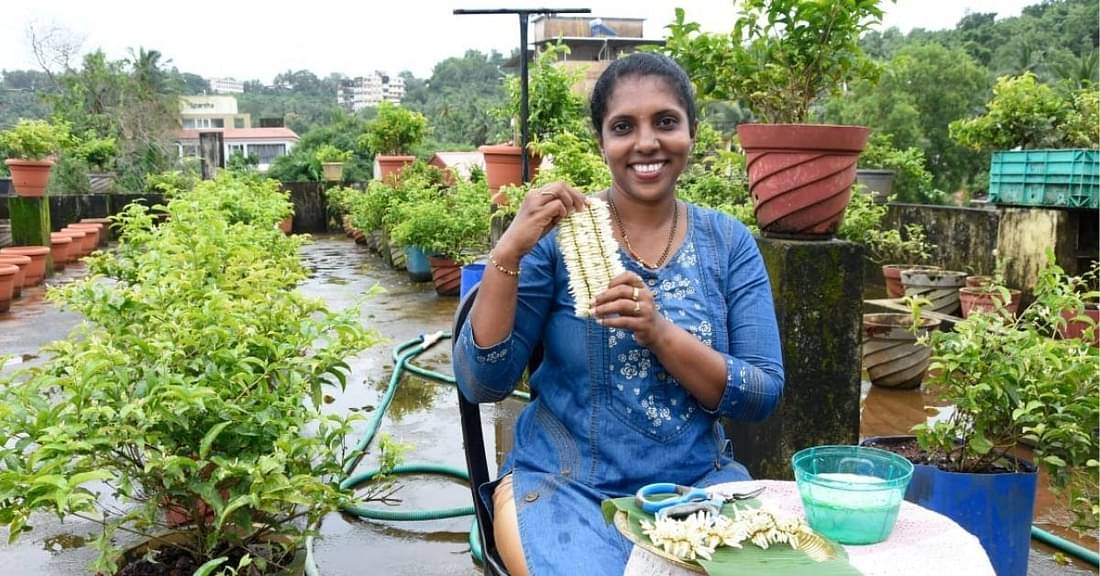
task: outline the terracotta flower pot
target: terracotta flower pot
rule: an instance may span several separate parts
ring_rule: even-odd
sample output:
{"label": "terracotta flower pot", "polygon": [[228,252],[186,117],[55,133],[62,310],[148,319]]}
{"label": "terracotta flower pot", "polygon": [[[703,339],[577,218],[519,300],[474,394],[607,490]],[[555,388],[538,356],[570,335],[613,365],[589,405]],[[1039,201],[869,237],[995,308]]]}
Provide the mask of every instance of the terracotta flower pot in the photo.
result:
{"label": "terracotta flower pot", "polygon": [[51,247],[50,245],[51,257],[54,271],[60,271],[64,269],[66,263],[71,261],[70,251],[74,245],[72,238],[54,232],[51,236]]}
{"label": "terracotta flower pot", "polygon": [[[506,204],[506,198],[499,194],[499,189],[504,186],[522,184],[521,150],[518,146],[502,145],[484,145],[479,147],[484,159],[486,179],[491,197],[496,204],[501,205]],[[536,177],[541,158],[528,153],[528,161],[530,169],[529,175],[532,180]]]}
{"label": "terracotta flower pot", "polygon": [[50,248],[39,246],[20,246],[16,247],[9,247],[0,249],[0,256],[5,255],[16,255],[29,257],[31,261],[25,272],[24,286],[34,286],[40,284],[45,277],[46,273],[47,257],[50,253]]}
{"label": "terracotta flower pot", "polygon": [[37,160],[9,159],[4,162],[9,167],[13,187],[17,196],[28,197],[41,197],[45,195],[53,162],[49,160]]}
{"label": "terracotta flower pot", "polygon": [[98,224],[103,224],[103,233],[100,241],[102,246],[106,246],[109,240],[115,236],[112,226],[113,222],[108,218],[82,218],[79,223]]}
{"label": "terracotta flower pot", "polygon": [[1085,316],[1091,319],[1091,323],[1094,346],[1100,346],[1100,304],[1089,302],[1081,314],[1073,310],[1062,310],[1061,315],[1066,321],[1066,326],[1059,329],[1059,335],[1063,338],[1082,338],[1090,326],[1089,322],[1083,319],[1076,319],[1080,316]]}
{"label": "terracotta flower pot", "polygon": [[292,232],[293,226],[293,214],[285,218],[281,221],[277,225],[280,231],[289,236]]}
{"label": "terracotta flower pot", "polygon": [[915,270],[937,270],[941,267],[926,265],[892,264],[882,266],[886,291],[889,298],[900,298],[905,295],[905,291],[901,281],[901,271],[906,269]]}
{"label": "terracotta flower pot", "polygon": [[342,180],[343,166],[343,162],[322,162],[322,168],[323,176],[326,181],[338,181]]}
{"label": "terracotta flower pot", "polygon": [[19,270],[19,266],[8,264],[0,264],[0,312],[7,312],[10,308],[14,293],[14,283]]}
{"label": "terracotta flower pot", "polygon": [[917,334],[910,331],[911,316],[909,314],[890,313],[886,314],[863,314],[862,368],[867,371],[873,385],[886,388],[909,389],[919,387],[927,373],[931,352],[929,347],[916,344],[917,336],[939,327],[940,320],[922,318]]}
{"label": "terracotta flower pot", "polygon": [[95,251],[101,243],[101,238],[103,235],[103,226],[98,224],[84,224],[78,223],[76,224],[72,224],[63,228],[63,231],[79,231],[92,234],[92,239],[89,241],[85,239],[90,244],[87,248],[89,253]]}
{"label": "terracotta flower pot", "polygon": [[[999,298],[1000,296],[986,287],[975,287],[967,286],[959,289],[960,304],[963,318],[967,318],[973,312],[977,311],[990,312],[994,310],[994,304],[993,300],[995,295]],[[1016,289],[1009,289],[1011,299],[1004,306],[1005,310],[1014,317],[1019,307],[1021,291]]]}
{"label": "terracotta flower pot", "polygon": [[902,270],[901,275],[906,295],[924,297],[932,303],[926,309],[945,314],[954,314],[959,308],[959,288],[964,286],[966,273],[958,271],[936,270],[930,271],[908,270]]}
{"label": "terracotta flower pot", "polygon": [[740,124],[737,129],[741,145],[746,155],[746,167],[757,221],[764,235],[809,238],[831,237],[839,226],[850,197],[851,186],[855,178],[858,159],[870,133],[869,128],[853,126],[785,124]]}
{"label": "terracotta flower pot", "polygon": [[19,270],[16,274],[13,281],[13,297],[16,298],[20,297],[24,286],[30,286],[26,279],[32,261],[30,257],[26,256],[12,254],[8,255],[0,254],[0,264],[11,265],[17,266]]}
{"label": "terracotta flower pot", "polygon": [[89,230],[82,230],[67,228],[63,228],[59,233],[68,235],[76,240],[78,244],[77,256],[81,257],[89,255],[95,248],[96,240],[95,233]]}
{"label": "terracotta flower pot", "polygon": [[429,256],[428,258],[431,268],[432,281],[433,281],[437,294],[441,296],[456,296],[460,293],[461,283],[461,265],[450,258],[441,256]]}
{"label": "terracotta flower pot", "polygon": [[384,181],[389,182],[393,182],[397,180],[401,171],[407,166],[415,162],[416,156],[398,155],[379,155],[377,158],[380,168],[380,178]]}
{"label": "terracotta flower pot", "polygon": [[985,287],[993,284],[995,279],[991,276],[979,275],[974,275],[970,276],[967,276],[965,283],[966,287],[976,288]]}

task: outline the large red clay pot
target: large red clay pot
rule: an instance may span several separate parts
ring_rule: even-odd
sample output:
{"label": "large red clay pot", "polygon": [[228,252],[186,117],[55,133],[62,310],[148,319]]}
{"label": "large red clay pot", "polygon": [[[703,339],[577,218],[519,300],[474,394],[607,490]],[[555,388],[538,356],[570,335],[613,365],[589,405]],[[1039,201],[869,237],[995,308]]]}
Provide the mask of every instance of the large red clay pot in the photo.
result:
{"label": "large red clay pot", "polygon": [[456,296],[460,293],[461,275],[461,265],[450,258],[441,256],[429,256],[432,278],[437,294],[441,296]]}
{"label": "large red clay pot", "polygon": [[[522,184],[521,150],[518,146],[502,145],[484,145],[479,147],[484,159],[486,179],[491,197],[496,204],[502,205],[507,202],[506,198],[499,194],[499,189],[504,186]],[[529,177],[532,181],[536,177],[541,158],[528,153],[528,160],[530,171]]]}
{"label": "large red clay pot", "polygon": [[112,221],[108,218],[84,218],[80,220],[80,224],[102,224],[103,227],[100,239],[100,246],[106,246],[112,234]]}
{"label": "large red clay pot", "polygon": [[1063,338],[1082,338],[1086,331],[1091,326],[1085,319],[1076,319],[1080,316],[1087,316],[1091,321],[1091,325],[1093,328],[1093,346],[1100,346],[1100,311],[1100,305],[1089,301],[1081,314],[1073,310],[1062,310],[1061,315],[1066,321],[1066,327],[1059,329],[1059,335]]}
{"label": "large red clay pot", "polygon": [[902,298],[905,294],[904,286],[901,281],[901,270],[937,270],[941,268],[937,266],[919,265],[897,264],[888,264],[882,266],[882,270],[885,283],[885,289],[889,298]]}
{"label": "large red clay pot", "polygon": [[88,231],[68,229],[61,229],[58,234],[66,235],[73,239],[76,248],[70,246],[70,257],[75,260],[87,255],[94,249],[95,239],[94,233]]}
{"label": "large red clay pot", "polygon": [[415,156],[397,155],[379,155],[377,158],[380,168],[380,176],[383,181],[392,182],[396,180],[401,170],[412,163],[416,160]]}
{"label": "large red clay pot", "polygon": [[101,243],[101,239],[103,235],[103,226],[98,224],[84,224],[76,223],[65,227],[62,231],[66,231],[70,230],[79,231],[92,234],[92,239],[88,248],[89,253],[95,250]]}
{"label": "large red clay pot", "polygon": [[50,254],[50,248],[39,246],[20,246],[16,247],[9,247],[0,249],[0,256],[7,255],[16,255],[29,257],[31,261],[25,271],[24,286],[34,286],[40,284],[45,277],[46,273],[47,256]]}
{"label": "large red clay pot", "polygon": [[18,255],[6,255],[0,254],[0,264],[11,265],[16,265],[19,269],[14,278],[13,285],[13,298],[21,297],[22,287],[31,285],[26,280],[28,269],[31,265],[31,261],[30,257]]}
{"label": "large red clay pot", "polygon": [[[984,312],[990,312],[994,310],[993,298],[996,293],[990,290],[988,286],[984,287],[977,287],[967,286],[959,289],[959,294],[962,317],[967,318],[971,313],[979,311]],[[1010,295],[1010,301],[1003,304],[1006,311],[1014,317],[1017,312],[1020,303],[1021,291],[1016,289],[1009,289]]]}
{"label": "large red clay pot", "polygon": [[18,266],[7,264],[0,264],[0,312],[7,312],[10,308],[11,303],[13,296],[15,278],[19,270]]}
{"label": "large red clay pot", "polygon": [[56,233],[51,233],[51,244],[50,248],[54,271],[61,271],[65,268],[65,264],[73,260],[75,257],[70,254],[76,245],[71,237]]}
{"label": "large red clay pot", "polygon": [[746,166],[757,222],[763,234],[767,236],[814,238],[830,238],[839,226],[850,197],[851,185],[855,181],[857,161],[870,133],[869,128],[853,126],[795,124],[742,124],[737,127],[740,143],[746,154]]}
{"label": "large red clay pot", "polygon": [[28,197],[41,197],[45,195],[53,162],[49,160],[37,160],[9,159],[4,162],[8,167],[11,174],[12,184],[17,196]]}

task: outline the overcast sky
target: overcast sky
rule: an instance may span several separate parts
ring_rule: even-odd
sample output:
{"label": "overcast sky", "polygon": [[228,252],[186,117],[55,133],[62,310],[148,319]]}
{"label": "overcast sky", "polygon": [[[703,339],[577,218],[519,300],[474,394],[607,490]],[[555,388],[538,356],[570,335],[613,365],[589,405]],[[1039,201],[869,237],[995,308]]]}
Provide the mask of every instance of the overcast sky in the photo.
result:
{"label": "overcast sky", "polygon": [[[128,48],[157,49],[179,69],[208,77],[231,76],[241,80],[254,79],[270,82],[275,74],[290,69],[308,69],[322,77],[336,71],[353,77],[376,69],[395,73],[407,69],[419,77],[429,77],[434,63],[469,49],[509,51],[519,45],[517,16],[454,16],[454,8],[548,7],[564,8],[591,7],[593,16],[646,18],[645,36],[662,38],[675,6],[685,7],[689,20],[700,21],[706,30],[728,31],[736,13],[732,0],[576,0],[360,0],[354,3],[329,0],[281,1],[186,0],[172,3],[154,0],[37,0],[5,3],[0,18],[0,69],[36,68],[26,33],[29,25],[65,27],[83,38],[83,50],[104,49],[112,59],[125,56]],[[898,0],[896,4],[886,4],[885,27],[940,29],[952,27],[967,11],[996,12],[1002,17],[1018,15],[1023,7],[1040,0]]]}

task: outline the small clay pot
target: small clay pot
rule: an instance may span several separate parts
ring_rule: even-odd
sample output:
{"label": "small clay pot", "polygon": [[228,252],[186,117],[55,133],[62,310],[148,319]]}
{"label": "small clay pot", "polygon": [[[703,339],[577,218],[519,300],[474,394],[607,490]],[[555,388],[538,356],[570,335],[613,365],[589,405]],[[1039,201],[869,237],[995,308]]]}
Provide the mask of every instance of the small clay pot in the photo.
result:
{"label": "small clay pot", "polygon": [[54,271],[60,271],[64,270],[66,263],[70,262],[74,258],[69,254],[74,245],[73,239],[69,236],[56,233],[51,233],[51,244],[50,248]]}
{"label": "small clay pot", "polygon": [[14,246],[0,249],[0,255],[13,255],[26,256],[30,258],[31,262],[25,271],[24,286],[35,286],[40,284],[45,277],[46,273],[47,256],[50,254],[50,248],[42,246]]}
{"label": "small clay pot", "polygon": [[4,255],[0,254],[0,264],[16,265],[19,269],[13,280],[13,298],[17,298],[21,297],[22,289],[26,284],[26,276],[29,268],[32,262],[30,257],[18,255]]}
{"label": "small clay pot", "polygon": [[8,264],[0,264],[0,312],[7,312],[10,308],[14,293],[14,283],[19,270],[19,266]]}

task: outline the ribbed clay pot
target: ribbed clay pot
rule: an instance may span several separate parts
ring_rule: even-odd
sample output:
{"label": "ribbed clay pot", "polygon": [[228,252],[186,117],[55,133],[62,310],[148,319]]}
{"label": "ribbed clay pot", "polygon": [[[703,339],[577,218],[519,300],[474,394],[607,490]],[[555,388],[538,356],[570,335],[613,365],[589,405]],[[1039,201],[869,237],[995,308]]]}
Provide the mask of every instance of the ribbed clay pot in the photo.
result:
{"label": "ribbed clay pot", "polygon": [[889,313],[885,314],[863,314],[862,368],[867,371],[873,385],[885,388],[900,389],[910,389],[919,387],[927,372],[931,354],[930,348],[916,343],[918,337],[939,326],[940,320],[922,318],[916,334],[910,331],[912,319],[910,314]]}
{"label": "ribbed clay pot", "polygon": [[107,246],[110,239],[114,237],[114,232],[112,228],[112,221],[108,218],[84,218],[80,220],[80,224],[102,224],[103,226],[100,242],[100,246]]}
{"label": "ribbed clay pot", "polygon": [[60,271],[64,270],[66,264],[72,260],[70,252],[75,245],[72,238],[68,236],[55,233],[51,233],[51,258],[54,271]]}
{"label": "ribbed clay pot", "polygon": [[804,238],[829,238],[836,232],[849,200],[859,155],[864,147],[870,132],[868,128],[855,126],[797,124],[740,124],[737,128],[740,143],[746,154],[746,168],[757,221],[764,236]]}
{"label": "ribbed clay pot", "polygon": [[906,269],[917,270],[940,270],[939,266],[923,265],[895,264],[882,265],[882,271],[885,282],[886,293],[889,298],[900,298],[905,295],[905,291],[901,281],[901,271]]}
{"label": "ribbed clay pot", "polygon": [[394,182],[398,179],[400,171],[417,160],[415,156],[401,155],[381,155],[377,157],[380,169],[380,178],[386,182]]}
{"label": "ribbed clay pot", "polygon": [[46,273],[47,257],[50,253],[50,248],[39,246],[19,246],[17,247],[9,247],[0,249],[0,255],[13,255],[26,256],[31,259],[30,265],[26,268],[24,282],[24,286],[34,286],[40,284],[45,277]]}
{"label": "ribbed clay pot", "polygon": [[21,296],[23,287],[31,285],[26,281],[28,270],[32,262],[30,257],[18,255],[6,255],[0,254],[0,264],[13,265],[17,266],[19,270],[15,276],[13,283],[13,297],[17,298]]}
{"label": "ribbed clay pot", "polygon": [[433,281],[437,294],[441,296],[456,296],[460,293],[461,283],[461,265],[450,258],[442,256],[429,256],[428,258],[431,268],[432,281]]}
{"label": "ribbed clay pot", "polygon": [[[962,317],[967,318],[972,313],[976,311],[990,312],[994,310],[994,297],[1000,298],[1002,296],[986,287],[967,287],[959,288],[959,293]],[[1005,310],[1014,318],[1017,313],[1020,301],[1021,291],[1016,289],[1009,289],[1010,295],[1009,301],[1003,304]]]}
{"label": "ribbed clay pot", "polygon": [[[484,159],[486,179],[491,197],[496,204],[502,205],[507,202],[506,198],[499,194],[499,189],[504,186],[522,184],[521,147],[506,145],[484,145],[479,147]],[[528,152],[529,177],[533,181],[537,174],[541,158]]]}
{"label": "ribbed clay pot", "polygon": [[902,270],[901,275],[906,295],[923,297],[932,302],[925,309],[945,314],[954,314],[959,308],[959,290],[965,283],[966,273],[958,271],[938,270],[929,271],[909,270]]}
{"label": "ribbed clay pot", "polygon": [[14,282],[19,270],[18,266],[7,264],[0,264],[0,312],[7,312],[10,308],[13,297],[14,289]]}
{"label": "ribbed clay pot", "polygon": [[49,160],[8,159],[4,162],[8,167],[11,174],[11,182],[17,196],[26,197],[41,197],[45,195],[53,162]]}

